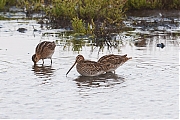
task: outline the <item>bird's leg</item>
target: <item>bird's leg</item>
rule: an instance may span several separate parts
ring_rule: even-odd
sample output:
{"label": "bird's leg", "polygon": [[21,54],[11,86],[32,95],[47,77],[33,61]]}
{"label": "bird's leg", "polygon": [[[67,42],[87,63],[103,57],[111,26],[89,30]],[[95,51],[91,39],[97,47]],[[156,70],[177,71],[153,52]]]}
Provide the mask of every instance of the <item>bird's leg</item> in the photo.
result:
{"label": "bird's leg", "polygon": [[43,63],[44,65],[44,59],[42,59]]}
{"label": "bird's leg", "polygon": [[52,64],[52,58],[50,58],[51,60],[51,66]]}

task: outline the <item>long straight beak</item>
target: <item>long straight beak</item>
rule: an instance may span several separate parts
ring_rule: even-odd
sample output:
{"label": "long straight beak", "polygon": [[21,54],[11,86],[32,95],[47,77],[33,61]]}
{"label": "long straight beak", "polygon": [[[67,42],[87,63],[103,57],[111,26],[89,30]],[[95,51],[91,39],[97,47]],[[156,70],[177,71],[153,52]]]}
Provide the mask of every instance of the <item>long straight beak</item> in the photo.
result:
{"label": "long straight beak", "polygon": [[128,60],[133,58],[131,57],[129,57]]}
{"label": "long straight beak", "polygon": [[133,58],[131,57],[126,57],[126,61],[125,62]]}
{"label": "long straight beak", "polygon": [[68,71],[66,74],[66,77],[67,75],[75,65],[77,62],[76,60],[75,62],[72,66]]}

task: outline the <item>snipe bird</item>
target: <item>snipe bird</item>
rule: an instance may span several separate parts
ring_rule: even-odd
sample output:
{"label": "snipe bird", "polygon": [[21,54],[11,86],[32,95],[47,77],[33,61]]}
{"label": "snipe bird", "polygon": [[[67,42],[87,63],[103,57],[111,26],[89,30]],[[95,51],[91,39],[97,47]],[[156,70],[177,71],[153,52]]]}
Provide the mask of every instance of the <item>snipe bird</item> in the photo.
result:
{"label": "snipe bird", "polygon": [[[104,70],[104,65],[100,63],[93,61],[85,60],[83,56],[82,55],[78,55],[76,58],[76,60],[74,64],[72,66],[68,71],[66,74],[67,77],[67,75],[75,65],[76,65],[77,72],[83,76],[97,76],[106,72]],[[77,63],[77,65],[75,64]]]}
{"label": "snipe bird", "polygon": [[51,59],[51,65],[52,63],[52,56],[54,53],[55,48],[56,46],[54,41],[52,42],[46,41],[44,41],[40,43],[36,46],[35,53],[32,57],[32,61],[33,61],[35,65],[41,58],[43,62],[44,65],[44,59]]}
{"label": "snipe bird", "polygon": [[99,63],[106,64],[105,69],[103,69],[107,72],[108,72],[114,71],[115,73],[115,70],[126,62],[130,59],[132,59],[132,57],[129,57],[128,59],[127,54],[123,55],[119,55],[109,54],[111,55],[106,55],[101,57],[97,62]]}

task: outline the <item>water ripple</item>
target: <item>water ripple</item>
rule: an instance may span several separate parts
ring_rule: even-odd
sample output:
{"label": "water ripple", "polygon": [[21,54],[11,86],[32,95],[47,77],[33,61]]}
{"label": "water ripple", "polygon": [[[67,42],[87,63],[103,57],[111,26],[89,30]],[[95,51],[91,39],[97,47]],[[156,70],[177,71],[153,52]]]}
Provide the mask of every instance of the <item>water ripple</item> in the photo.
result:
{"label": "water ripple", "polygon": [[33,70],[35,75],[40,77],[43,78],[48,78],[52,76],[55,70],[55,69],[51,67],[53,66],[48,66],[40,65],[42,66],[34,65],[33,64],[32,70],[32,72]]}
{"label": "water ripple", "polygon": [[107,73],[102,75],[91,77],[80,76],[77,78],[73,80],[77,82],[76,83],[79,88],[84,87],[94,87],[92,88],[101,87],[109,87],[114,86],[114,85],[123,83],[125,80],[125,78],[121,77],[118,76],[118,75],[111,72],[109,72]]}

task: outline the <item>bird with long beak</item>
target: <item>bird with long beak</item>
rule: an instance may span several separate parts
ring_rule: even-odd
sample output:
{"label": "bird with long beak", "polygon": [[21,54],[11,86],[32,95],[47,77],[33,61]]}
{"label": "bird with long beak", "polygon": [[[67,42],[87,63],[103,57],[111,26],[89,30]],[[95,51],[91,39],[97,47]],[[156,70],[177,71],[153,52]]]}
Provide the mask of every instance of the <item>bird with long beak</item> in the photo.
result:
{"label": "bird with long beak", "polygon": [[41,59],[42,59],[44,65],[44,59],[51,59],[51,65],[52,63],[52,56],[54,53],[55,48],[56,46],[54,41],[52,42],[46,41],[44,41],[40,43],[36,46],[35,54],[32,56],[32,60],[34,63],[35,66],[37,62]]}
{"label": "bird with long beak", "polygon": [[[78,55],[76,58],[76,60],[74,64],[72,66],[68,71],[66,74],[67,77],[67,75],[75,65],[76,65],[77,72],[83,76],[97,76],[106,72],[104,70],[104,65],[100,63],[93,61],[85,60],[83,56],[82,55]],[[77,65],[75,64],[77,63]]]}

